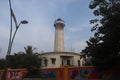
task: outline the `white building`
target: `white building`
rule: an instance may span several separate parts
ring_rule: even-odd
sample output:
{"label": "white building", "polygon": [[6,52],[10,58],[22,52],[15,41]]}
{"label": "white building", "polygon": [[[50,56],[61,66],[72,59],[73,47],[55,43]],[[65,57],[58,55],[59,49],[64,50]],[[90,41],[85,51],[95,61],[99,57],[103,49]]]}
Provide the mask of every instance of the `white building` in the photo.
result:
{"label": "white building", "polygon": [[55,35],[54,48],[54,52],[48,52],[40,54],[40,56],[42,60],[42,62],[41,67],[44,68],[57,68],[68,65],[69,66],[83,66],[85,62],[84,61],[84,60],[80,58],[80,54],[79,53],[69,52],[65,52],[64,49],[64,30],[65,24],[63,20],[59,18],[55,21],[54,25],[55,29]]}

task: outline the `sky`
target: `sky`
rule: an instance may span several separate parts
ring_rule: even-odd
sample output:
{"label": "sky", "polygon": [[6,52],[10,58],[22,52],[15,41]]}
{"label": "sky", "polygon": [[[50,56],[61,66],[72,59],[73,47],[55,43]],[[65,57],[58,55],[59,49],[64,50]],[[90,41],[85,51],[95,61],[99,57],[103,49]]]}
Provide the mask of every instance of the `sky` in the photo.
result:
{"label": "sky", "polygon": [[[89,22],[94,17],[92,11],[93,10],[90,10],[88,6],[89,6],[90,0],[11,0],[12,2],[12,8],[16,17],[18,23],[23,20],[26,20],[30,23],[26,24],[21,24],[19,29],[16,35],[13,43],[12,52],[11,54],[16,53],[14,52],[24,51],[24,47],[30,45],[37,48],[37,52],[41,53],[42,51],[46,52],[50,52],[54,51],[54,35],[55,31],[54,26],[54,21],[59,18],[63,19],[65,22],[64,34],[65,46],[65,51],[71,52],[72,51],[79,53],[80,53],[82,49],[84,49],[86,45],[86,41],[93,35],[91,31],[90,30],[92,26]],[[10,27],[10,13],[8,0],[0,0],[0,46],[1,50],[0,57],[5,57],[7,51],[9,39]],[[15,28],[14,22],[13,23],[13,32]]]}

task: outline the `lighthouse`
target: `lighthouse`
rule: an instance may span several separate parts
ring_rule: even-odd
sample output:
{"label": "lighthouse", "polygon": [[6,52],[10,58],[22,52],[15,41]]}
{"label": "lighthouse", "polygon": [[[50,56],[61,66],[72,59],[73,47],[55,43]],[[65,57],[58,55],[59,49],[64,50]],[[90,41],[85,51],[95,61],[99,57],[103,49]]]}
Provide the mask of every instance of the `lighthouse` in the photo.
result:
{"label": "lighthouse", "polygon": [[64,52],[64,29],[65,25],[64,21],[60,18],[56,19],[58,20],[55,20],[54,24],[55,30],[55,35],[54,48],[54,52]]}
{"label": "lighthouse", "polygon": [[64,45],[64,31],[65,23],[61,18],[57,18],[59,19],[56,19],[54,23],[55,32],[54,36],[55,34],[54,41],[54,51],[52,52],[44,52],[40,54],[40,58],[42,59],[41,62],[41,67],[44,68],[59,68],[63,66],[76,66],[76,67],[84,65],[84,59],[81,59],[81,55],[79,53],[71,52],[67,52],[63,50],[65,50]]}

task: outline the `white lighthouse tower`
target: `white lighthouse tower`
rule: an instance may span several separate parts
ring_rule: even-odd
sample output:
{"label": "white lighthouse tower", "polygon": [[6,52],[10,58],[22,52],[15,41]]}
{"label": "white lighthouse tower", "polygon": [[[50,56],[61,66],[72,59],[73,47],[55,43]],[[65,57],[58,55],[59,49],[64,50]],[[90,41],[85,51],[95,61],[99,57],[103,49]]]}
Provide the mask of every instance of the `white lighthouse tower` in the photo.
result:
{"label": "white lighthouse tower", "polygon": [[55,29],[55,36],[54,47],[54,51],[57,52],[64,52],[64,27],[65,25],[63,20],[59,18],[55,21],[54,25]]}
{"label": "white lighthouse tower", "polygon": [[64,49],[64,30],[65,24],[63,20],[59,18],[56,20],[55,20],[54,24],[55,30],[55,34],[54,47],[54,51],[52,52],[45,52],[40,54],[40,58],[42,59],[41,64],[41,68],[59,68],[67,65],[68,66],[73,66],[71,67],[75,66],[73,67],[77,66],[75,67],[81,66],[83,65],[83,61],[80,57],[80,54],[79,53],[71,52],[65,52]]}

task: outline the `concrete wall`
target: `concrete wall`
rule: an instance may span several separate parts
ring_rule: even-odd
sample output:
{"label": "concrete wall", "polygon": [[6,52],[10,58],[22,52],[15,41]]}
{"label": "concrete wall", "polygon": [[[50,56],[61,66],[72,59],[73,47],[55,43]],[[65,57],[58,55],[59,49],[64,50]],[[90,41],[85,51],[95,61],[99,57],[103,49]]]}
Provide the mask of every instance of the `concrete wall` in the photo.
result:
{"label": "concrete wall", "polygon": [[[80,55],[75,53],[63,52],[58,53],[56,52],[51,53],[53,52],[49,53],[45,53],[40,55],[40,56],[42,59],[42,68],[60,68],[62,65],[62,59],[64,63],[65,66],[67,64],[67,60],[71,60],[70,61],[71,66],[78,66],[78,59],[80,62],[80,66],[83,66],[82,62],[83,64],[83,60],[81,58],[80,60]],[[48,61],[48,63],[46,67],[44,64],[44,60],[47,59]],[[55,64],[52,64],[52,63],[51,59],[55,58],[56,59]],[[63,58],[64,57],[66,58]]]}
{"label": "concrete wall", "polygon": [[[94,67],[87,67],[89,66],[83,67],[70,67],[66,66],[62,68],[55,68],[41,69],[40,72],[41,70],[41,75],[40,75],[42,79],[43,80],[49,80],[47,79],[52,80],[120,80],[120,72],[119,70],[120,66],[116,66],[112,68],[110,69],[112,70],[108,70],[100,71],[101,72],[97,71]],[[7,76],[6,74],[7,79],[5,80],[21,80],[26,73],[23,72],[28,72],[23,69],[10,69],[8,70],[7,71]],[[3,71],[0,71],[0,80],[1,80],[1,78]]]}

